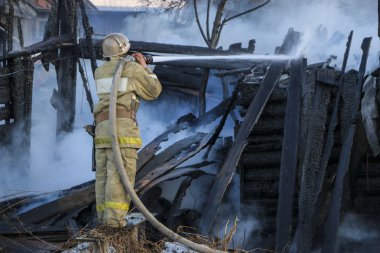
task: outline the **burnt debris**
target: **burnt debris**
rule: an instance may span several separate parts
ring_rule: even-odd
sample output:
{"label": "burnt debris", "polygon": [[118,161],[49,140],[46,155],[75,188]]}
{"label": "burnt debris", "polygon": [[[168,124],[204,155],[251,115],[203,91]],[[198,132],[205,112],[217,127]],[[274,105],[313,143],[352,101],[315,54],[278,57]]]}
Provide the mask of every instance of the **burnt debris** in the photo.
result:
{"label": "burnt debris", "polygon": [[[343,67],[340,71],[329,66],[330,60],[308,66],[306,59],[251,61],[235,59],[227,62],[219,60],[201,61],[197,60],[164,62],[158,63],[154,71],[162,82],[166,95],[180,94],[194,100],[201,98],[201,86],[204,69],[218,70],[215,76],[220,77],[223,100],[215,107],[201,116],[185,115],[139,151],[135,189],[149,209],[172,229],[185,225],[194,227],[207,236],[221,223],[220,208],[235,176],[239,176],[241,213],[246,214],[255,206],[255,214],[262,222],[262,231],[246,236],[255,246],[279,252],[298,252],[307,253],[320,247],[323,252],[344,252],[346,245],[340,245],[337,236],[342,214],[352,210],[367,219],[379,221],[377,215],[380,210],[380,172],[378,138],[377,96],[367,91],[377,92],[373,85],[365,87],[362,93],[371,38],[365,38],[362,45],[363,55],[359,70],[345,71],[352,37],[352,32],[348,40]],[[72,130],[75,116],[75,94],[78,69],[81,76],[89,105],[94,106],[87,78],[79,59],[90,59],[93,73],[97,66],[95,61],[101,58],[101,40],[92,39],[93,32],[85,8],[85,0],[57,1],[53,0],[44,35],[43,41],[24,47],[23,28],[12,1],[9,1],[1,35],[0,78],[0,123],[0,148],[10,154],[30,153],[30,141],[34,63],[40,60],[48,71],[50,62],[54,64],[59,89],[52,96],[51,103],[57,111],[57,136]],[[43,249],[47,252],[55,252],[62,249],[64,243],[82,232],[95,226],[95,191],[93,181],[72,188],[44,195],[33,195],[6,199],[0,203],[0,252],[30,252]],[[132,51],[150,52],[153,56],[162,54],[207,55],[229,55],[254,54],[255,41],[251,40],[246,49],[239,43],[231,45],[228,50],[144,42],[132,42]],[[197,178],[207,178],[211,181],[202,210],[180,209],[188,190]],[[278,54],[290,54],[302,38],[302,34],[290,28],[282,45],[274,51]],[[180,179],[172,202],[162,197],[160,183]],[[220,137],[229,115],[234,120],[234,137]],[[185,132],[186,136],[159,152],[170,136]],[[80,11],[85,37],[77,41],[77,24]],[[22,48],[13,48],[14,26]],[[201,127],[214,123],[211,131],[204,131]],[[378,76],[372,75],[370,82],[378,84]],[[183,164],[196,156],[198,161],[191,164]],[[23,134],[17,138],[12,138],[16,132]],[[28,154],[22,164],[29,164]],[[370,140],[372,151],[366,136],[373,136]],[[234,80],[229,84],[227,77]]]}

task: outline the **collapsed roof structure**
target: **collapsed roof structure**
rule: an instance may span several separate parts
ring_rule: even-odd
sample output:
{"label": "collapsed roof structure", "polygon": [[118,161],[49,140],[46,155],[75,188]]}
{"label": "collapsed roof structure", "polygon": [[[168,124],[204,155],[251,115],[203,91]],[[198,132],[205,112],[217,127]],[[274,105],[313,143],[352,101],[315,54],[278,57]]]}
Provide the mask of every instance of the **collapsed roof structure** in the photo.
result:
{"label": "collapsed roof structure", "polygon": [[[377,107],[376,98],[369,96],[375,91],[369,90],[362,94],[364,82],[370,82],[365,88],[379,85],[379,71],[371,73],[366,79],[366,65],[372,38],[364,38],[362,45],[362,59],[358,70],[346,71],[346,62],[351,46],[352,32],[348,39],[343,66],[340,71],[330,67],[328,61],[311,65],[304,59],[252,61],[242,60],[238,57],[227,61],[214,59],[206,61],[194,60],[157,62],[155,71],[165,90],[184,93],[205,100],[200,94],[200,68],[217,69],[217,75],[222,81],[225,99],[211,110],[201,116],[185,115],[139,151],[135,189],[149,209],[159,215],[160,219],[173,229],[181,225],[196,227],[203,234],[209,234],[218,217],[218,210],[234,174],[238,172],[240,180],[241,211],[252,204],[259,207],[257,215],[265,222],[260,235],[253,234],[246,237],[256,242],[255,246],[279,252],[308,252],[319,247],[324,252],[345,252],[347,245],[338,245],[337,234],[342,212],[352,210],[378,223],[380,169],[375,145],[367,142],[377,137],[377,117],[370,113]],[[14,14],[11,3],[8,7],[1,60],[0,106],[0,117],[5,123],[0,125],[0,142],[2,149],[11,154],[15,152],[29,153],[30,141],[34,61],[41,61],[46,69],[53,62],[57,76],[58,87],[50,101],[57,111],[57,135],[72,131],[75,115],[75,93],[78,71],[81,76],[90,108],[93,103],[87,79],[79,58],[90,59],[93,72],[97,66],[96,59],[101,59],[101,40],[93,39],[83,0],[53,1],[43,41],[13,51],[13,30]],[[74,236],[83,228],[94,227],[95,211],[94,207],[95,197],[94,181],[67,190],[40,196],[22,196],[1,202],[0,245],[5,252],[28,252],[40,250],[54,252],[62,248],[62,244]],[[153,54],[228,55],[253,54],[255,45],[252,39],[247,49],[236,43],[227,50],[132,41],[132,51],[149,52]],[[212,183],[202,210],[180,210],[186,191],[194,179],[201,177],[212,177]],[[183,179],[171,203],[161,197],[160,183],[179,178]],[[277,54],[288,54],[302,35],[290,28],[282,46],[276,49]],[[233,138],[219,138],[229,114],[235,119],[235,133]],[[186,129],[190,134],[159,153],[160,148],[170,134],[176,134]],[[85,37],[77,41],[77,9],[80,9]],[[180,166],[186,161],[206,149],[206,154],[196,164]],[[227,75],[235,77],[234,92],[228,92]],[[203,132],[201,127],[217,121],[212,131]],[[23,132],[17,143],[12,137],[15,132]],[[217,165],[216,174],[206,169],[209,165]],[[236,107],[240,113],[241,118],[233,114]],[[218,155],[208,155],[213,148]],[[258,242],[254,237],[262,238]]]}

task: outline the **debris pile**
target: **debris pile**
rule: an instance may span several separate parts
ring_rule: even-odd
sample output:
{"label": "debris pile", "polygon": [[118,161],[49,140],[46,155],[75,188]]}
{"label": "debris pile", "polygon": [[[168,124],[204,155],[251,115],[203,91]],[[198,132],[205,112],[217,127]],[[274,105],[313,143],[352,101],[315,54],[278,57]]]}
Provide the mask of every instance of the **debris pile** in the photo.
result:
{"label": "debris pile", "polygon": [[[200,89],[203,69],[216,69],[223,88],[223,101],[207,112],[196,117],[192,114],[184,115],[139,151],[135,189],[147,207],[167,226],[196,241],[223,250],[228,250],[237,227],[237,222],[223,239],[213,241],[207,237],[223,219],[217,213],[234,176],[239,172],[241,211],[250,210],[248,206],[255,205],[258,211],[255,215],[265,224],[259,234],[247,235],[247,240],[255,241],[257,247],[284,252],[291,248],[299,252],[307,253],[320,247],[323,252],[338,252],[338,229],[342,213],[353,210],[372,220],[377,220],[376,214],[380,211],[379,198],[379,160],[370,152],[367,136],[372,128],[363,126],[360,105],[368,101],[361,94],[366,72],[366,65],[371,38],[364,38],[362,46],[363,53],[359,70],[345,70],[351,44],[352,33],[348,41],[342,69],[337,70],[329,66],[330,61],[309,65],[305,59],[253,61],[249,62],[236,60],[225,62],[210,60],[175,61],[158,63],[155,71],[168,94],[178,94],[205,102]],[[29,153],[31,120],[31,97],[33,74],[33,62],[41,60],[47,69],[50,61],[55,60],[58,84],[58,89],[53,95],[51,102],[57,110],[58,120],[57,135],[71,131],[75,113],[75,94],[77,66],[81,74],[90,108],[93,104],[85,75],[78,58],[91,58],[92,69],[96,69],[96,60],[101,56],[100,41],[93,39],[82,0],[73,0],[58,4],[54,0],[43,41],[19,50],[12,50],[12,39],[6,41],[1,59],[0,105],[0,119],[6,122],[0,126],[1,147],[11,153],[14,146],[23,146]],[[162,236],[147,233],[146,225],[116,232],[105,229],[95,229],[95,188],[93,181],[65,190],[42,195],[33,195],[4,199],[0,204],[0,249],[9,252],[28,252],[42,250],[49,252],[63,251],[78,241],[87,241],[85,234],[114,245],[116,251],[153,252],[166,248],[167,252],[181,246],[162,241]],[[155,54],[230,55],[254,53],[253,39],[247,49],[236,43],[227,50],[143,42],[132,43],[132,50]],[[181,209],[188,189],[194,180],[203,177],[212,178],[203,209]],[[276,53],[289,54],[303,35],[290,28],[282,46],[276,48]],[[161,183],[181,179],[171,202],[162,196]],[[77,7],[80,9],[86,37],[76,42]],[[234,136],[220,137],[230,114],[234,122]],[[22,128],[24,135],[20,143],[12,143],[12,133]],[[87,244],[81,244],[77,250],[90,250]],[[180,135],[184,137],[171,143],[171,137]],[[5,34],[11,37],[14,31],[7,29]],[[12,12],[9,8],[8,20],[12,20]],[[232,83],[227,83],[226,77],[233,77]],[[206,132],[204,127],[212,125],[212,129]],[[63,22],[62,16],[71,17]],[[198,229],[189,233],[190,227]],[[164,148],[165,141],[171,144]]]}

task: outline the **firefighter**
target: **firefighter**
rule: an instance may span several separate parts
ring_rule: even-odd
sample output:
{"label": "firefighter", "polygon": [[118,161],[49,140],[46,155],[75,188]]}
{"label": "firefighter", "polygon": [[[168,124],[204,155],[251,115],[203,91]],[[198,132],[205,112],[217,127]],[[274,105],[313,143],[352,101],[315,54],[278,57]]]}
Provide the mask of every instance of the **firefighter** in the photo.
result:
{"label": "firefighter", "polygon": [[[98,225],[103,225],[113,227],[122,227],[126,225],[125,218],[129,210],[130,202],[130,197],[125,190],[117,170],[111,146],[111,138],[109,128],[109,112],[110,93],[113,77],[119,60],[127,53],[130,48],[130,44],[128,38],[124,35],[120,33],[111,33],[105,37],[102,44],[103,56],[106,61],[95,72],[95,82],[99,101],[94,110],[94,116],[96,124],[95,135],[96,182],[95,186],[96,190],[96,206],[98,217]],[[125,169],[128,175],[130,181],[134,184],[136,169],[137,152],[142,144],[139,128],[136,119],[136,114],[139,107],[140,99],[147,100],[152,100],[157,98],[161,92],[162,87],[156,75],[148,68],[143,55],[139,52],[132,55],[136,61],[128,61],[122,72],[120,86],[117,96],[117,136],[120,146]]]}

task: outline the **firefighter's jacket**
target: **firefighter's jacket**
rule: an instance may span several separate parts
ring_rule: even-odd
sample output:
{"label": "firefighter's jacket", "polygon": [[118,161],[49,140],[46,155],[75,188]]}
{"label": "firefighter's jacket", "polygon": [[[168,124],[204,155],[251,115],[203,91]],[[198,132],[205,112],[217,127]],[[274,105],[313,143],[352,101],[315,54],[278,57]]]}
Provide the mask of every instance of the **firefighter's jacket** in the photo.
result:
{"label": "firefighter's jacket", "polygon": [[[121,76],[121,82],[119,87],[117,103],[117,109],[137,112],[139,105],[139,99],[152,100],[158,97],[162,89],[161,85],[155,74],[148,69],[143,67],[135,62],[128,62],[123,69]],[[106,62],[95,71],[95,78],[97,93],[99,100],[98,104],[94,107],[94,116],[96,120],[97,115],[105,111],[109,111],[110,92],[112,84],[112,80],[119,61],[118,59],[112,59]],[[129,147],[130,148],[140,148],[142,144],[140,133],[136,119],[131,117],[123,118],[117,117],[117,130],[118,140],[121,148]],[[109,120],[105,120],[97,124],[95,131],[95,144],[96,148],[111,148],[111,137],[109,131]]]}

